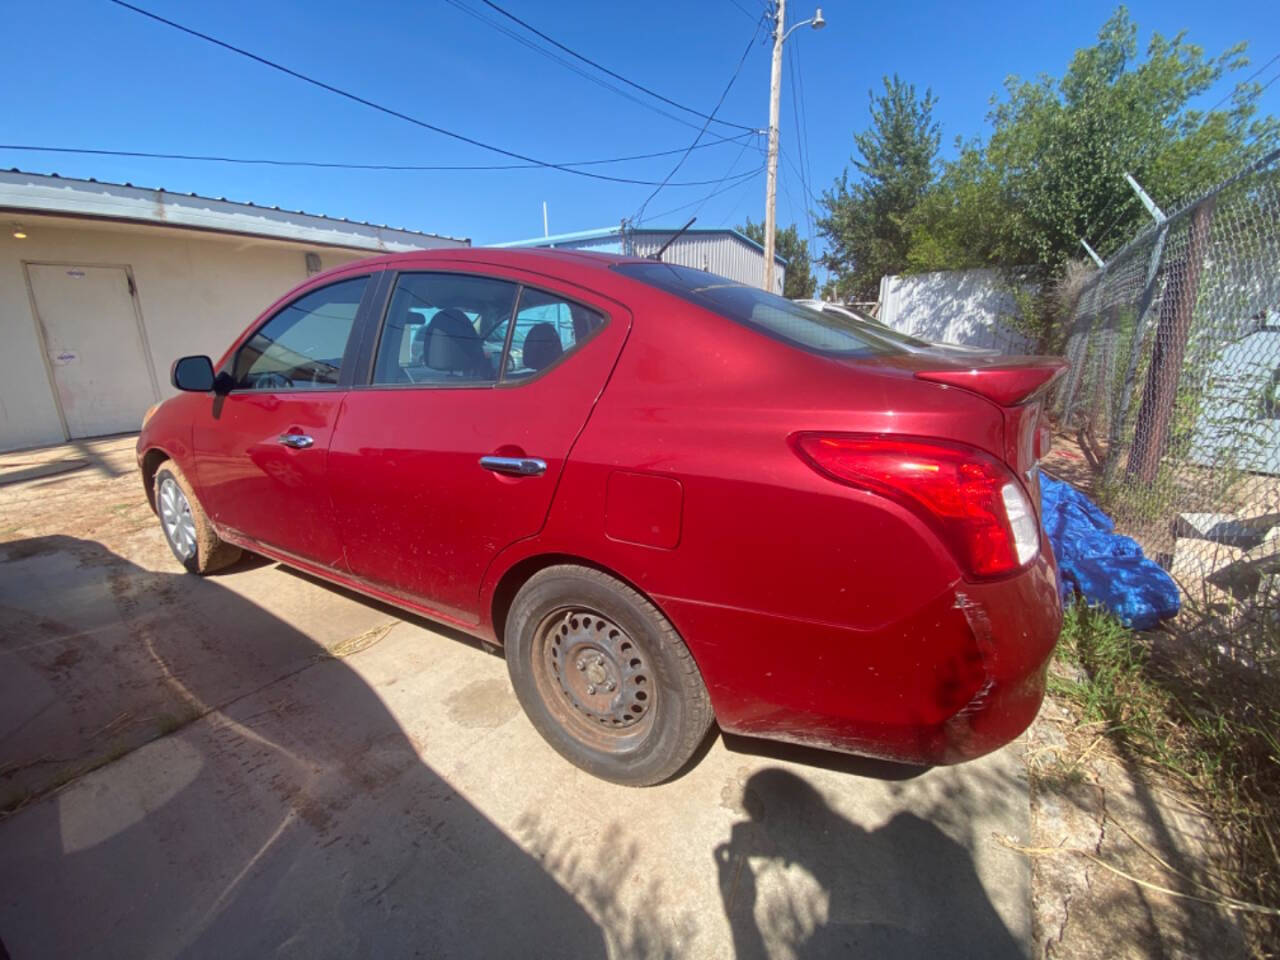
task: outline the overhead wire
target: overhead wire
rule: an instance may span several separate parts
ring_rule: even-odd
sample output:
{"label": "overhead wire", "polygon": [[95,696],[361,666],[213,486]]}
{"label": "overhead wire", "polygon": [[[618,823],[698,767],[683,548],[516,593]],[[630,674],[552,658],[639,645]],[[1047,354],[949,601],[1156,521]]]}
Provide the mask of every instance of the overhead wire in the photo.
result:
{"label": "overhead wire", "polygon": [[822,205],[815,201],[813,207],[809,206],[809,200],[813,198],[812,183],[812,147],[808,132],[807,115],[807,106],[804,85],[804,66],[800,55],[803,48],[802,44],[796,47],[796,76],[799,89],[799,99],[801,126],[801,136],[805,145],[803,160],[803,172],[802,185],[805,195],[808,232],[808,246],[807,251],[812,263],[818,263],[816,218],[817,208]]}
{"label": "overhead wire", "polygon": [[683,181],[677,184],[670,182],[670,175],[661,182],[597,173],[543,160],[520,152],[497,146],[426,121],[310,76],[262,56],[122,0],[107,0],[115,5],[249,59],[311,85],[384,114],[461,142],[538,167],[558,170],[578,176],[601,181],[659,187],[704,185],[713,181]]}
{"label": "overhead wire", "polygon": [[653,112],[691,129],[699,129],[697,124],[683,117],[678,116],[647,100],[628,92],[581,68],[539,44],[465,4],[462,0],[445,0],[452,6],[530,49],[553,61],[589,81]]}
{"label": "overhead wire", "polygon": [[[1280,53],[1279,52],[1243,81],[1238,83],[1216,103],[1205,112],[1211,113],[1232,97],[1246,84],[1250,82],[1278,60],[1280,60]],[[1275,77],[1266,85],[1254,93],[1251,99],[1255,99],[1258,94],[1273,82]]]}
{"label": "overhead wire", "polygon": [[[748,194],[742,191],[738,196],[733,205],[725,214],[723,218],[723,222],[728,223],[733,223],[737,211]],[[751,180],[746,180],[734,186],[743,186],[750,185]],[[757,174],[763,170],[762,168],[756,171]]]}
{"label": "overhead wire", "polygon": [[[0,144],[0,150],[68,154],[229,163],[247,165],[386,171],[482,171],[528,169],[538,169],[540,165],[527,163],[511,164],[416,164],[368,163],[268,158],[252,158],[207,154],[191,154],[24,144]],[[558,166],[573,167],[611,164],[669,156],[683,152],[686,148],[680,147],[668,150],[611,158],[561,162]],[[728,143],[750,145],[753,134],[740,134],[697,145],[701,149]]]}
{"label": "overhead wire", "polygon": [[647,94],[669,105],[704,119],[708,122],[714,121],[721,124],[743,130],[758,130],[756,128],[720,119],[713,113],[709,115],[680,103],[643,85],[638,83],[571,48],[538,29],[531,24],[511,13],[492,0],[478,0],[480,2],[569,55],[589,65],[615,79]]}
{"label": "overhead wire", "polygon": [[798,172],[805,201],[801,210],[806,230],[806,235],[810,246],[812,246],[813,234],[812,214],[807,201],[809,190],[806,171],[807,155],[807,143],[801,124],[801,118],[799,84],[797,78],[797,60],[795,54],[787,60],[790,74],[793,106],[793,125],[795,130],[799,163]]}
{"label": "overhead wire", "polygon": [[761,24],[757,24],[730,78],[713,109],[695,139],[669,172],[663,182],[657,185],[640,206],[635,215],[630,219],[634,222],[640,222],[647,206],[670,181],[675,175],[706,132],[707,127],[718,112],[741,72],[743,66],[760,32]]}
{"label": "overhead wire", "polygon": [[762,14],[753,14],[738,0],[727,0],[730,3],[750,19],[757,20]]}
{"label": "overhead wire", "polygon": [[[745,142],[730,165],[721,181],[722,183],[733,175],[738,165],[750,144]],[[713,190],[697,205],[693,212],[694,217],[698,216],[705,205],[712,197],[715,191]]]}
{"label": "overhead wire", "polygon": [[692,201],[647,217],[642,220],[631,221],[638,225],[652,222],[675,213],[681,212],[704,203],[708,200],[745,184],[754,178],[759,176],[764,170],[764,165],[763,164],[752,170],[746,171],[736,176],[724,186],[711,192],[701,199]]}

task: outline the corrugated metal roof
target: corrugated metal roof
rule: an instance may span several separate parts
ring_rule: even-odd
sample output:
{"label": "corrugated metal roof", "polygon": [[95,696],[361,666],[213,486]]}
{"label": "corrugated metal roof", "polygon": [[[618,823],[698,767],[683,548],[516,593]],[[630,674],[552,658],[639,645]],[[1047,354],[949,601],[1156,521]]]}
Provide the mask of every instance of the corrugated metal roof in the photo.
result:
{"label": "corrugated metal roof", "polygon": [[[587,242],[621,237],[622,229],[619,225],[575,232],[501,243],[489,245],[496,247],[554,247],[567,244],[574,245],[583,244]],[[690,228],[681,235],[718,235],[737,238],[763,254],[763,246],[736,229],[730,228]],[[635,237],[672,236],[678,229],[635,228],[627,231],[628,235]],[[788,261],[775,252],[775,262],[786,265]]]}
{"label": "corrugated metal roof", "polygon": [[66,177],[55,174],[38,174],[14,168],[0,172],[0,209],[12,212],[98,217],[325,244],[395,252],[439,246],[469,245],[471,240],[268,206],[193,193],[176,193],[161,187],[140,187],[132,184]]}

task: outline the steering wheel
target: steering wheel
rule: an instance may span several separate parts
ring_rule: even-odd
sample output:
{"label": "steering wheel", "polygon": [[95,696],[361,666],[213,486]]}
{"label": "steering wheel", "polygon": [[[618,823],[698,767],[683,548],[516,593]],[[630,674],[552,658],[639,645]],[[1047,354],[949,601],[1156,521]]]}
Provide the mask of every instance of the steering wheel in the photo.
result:
{"label": "steering wheel", "polygon": [[294,381],[284,374],[277,372],[268,372],[254,376],[254,389],[290,389],[294,387]]}

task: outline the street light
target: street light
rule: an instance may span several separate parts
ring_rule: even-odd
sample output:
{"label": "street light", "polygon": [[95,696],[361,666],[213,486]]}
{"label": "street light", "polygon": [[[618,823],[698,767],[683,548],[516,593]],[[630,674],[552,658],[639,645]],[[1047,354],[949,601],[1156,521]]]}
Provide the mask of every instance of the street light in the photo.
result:
{"label": "street light", "polygon": [[776,199],[782,54],[784,41],[796,30],[806,25],[817,31],[827,26],[821,8],[817,8],[813,17],[795,24],[785,30],[785,12],[786,0],[777,0],[771,77],[770,116],[768,139],[766,203],[764,233],[764,289],[773,292],[775,270],[774,261],[776,237]]}
{"label": "street light", "polygon": [[826,26],[826,22],[823,17],[821,8],[816,8],[814,17],[808,19],[797,23],[787,30],[783,37],[783,42],[797,29],[804,26],[809,25],[815,30],[821,30]]}

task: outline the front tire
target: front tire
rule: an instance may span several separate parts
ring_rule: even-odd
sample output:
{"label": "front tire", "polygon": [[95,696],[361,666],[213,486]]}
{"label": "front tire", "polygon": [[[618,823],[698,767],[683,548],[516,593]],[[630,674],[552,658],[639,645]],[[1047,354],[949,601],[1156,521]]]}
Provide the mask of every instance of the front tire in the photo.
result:
{"label": "front tire", "polygon": [[240,558],[242,552],[239,548],[220,540],[195,496],[189,483],[179,468],[171,461],[166,461],[156,473],[154,484],[156,507],[166,540],[175,557],[188,572],[199,575],[207,574],[228,566]]}
{"label": "front tire", "polygon": [[599,571],[573,564],[544,568],[528,580],[515,597],[504,628],[505,657],[516,694],[537,731],[566,759],[597,777],[624,785],[641,786],[662,782],[677,773],[695,753],[714,721],[710,700],[696,664],[674,627],[651,602],[623,583]]}

